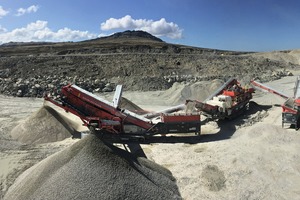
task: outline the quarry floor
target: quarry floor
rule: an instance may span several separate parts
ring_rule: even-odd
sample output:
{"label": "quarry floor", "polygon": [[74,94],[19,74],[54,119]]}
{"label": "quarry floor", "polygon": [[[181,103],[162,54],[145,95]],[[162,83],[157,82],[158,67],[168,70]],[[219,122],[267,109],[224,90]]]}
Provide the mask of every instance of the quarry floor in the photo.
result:
{"label": "quarry floor", "polygon": [[[300,132],[288,127],[281,128],[281,105],[285,101],[274,95],[257,91],[252,101],[256,103],[255,110],[244,115],[237,119],[224,122],[210,122],[202,126],[202,135],[199,141],[193,143],[181,141],[177,143],[163,143],[143,144],[142,146],[147,158],[169,169],[177,180],[177,184],[183,199],[300,199],[300,193],[300,144]],[[22,172],[50,155],[76,143],[79,139],[68,138],[62,141],[50,143],[30,145],[23,144],[9,137],[11,130],[43,105],[43,99],[20,98],[0,96],[0,178],[1,182],[0,189],[0,200],[4,195],[9,187]],[[142,92],[124,92],[123,96],[143,108],[150,110],[159,110],[179,103],[188,98],[203,99],[217,87],[212,83],[204,83],[200,85],[190,85],[178,84],[166,91]],[[292,96],[296,76],[290,76],[266,84],[280,91]],[[110,99],[113,94],[104,94],[105,98]]]}

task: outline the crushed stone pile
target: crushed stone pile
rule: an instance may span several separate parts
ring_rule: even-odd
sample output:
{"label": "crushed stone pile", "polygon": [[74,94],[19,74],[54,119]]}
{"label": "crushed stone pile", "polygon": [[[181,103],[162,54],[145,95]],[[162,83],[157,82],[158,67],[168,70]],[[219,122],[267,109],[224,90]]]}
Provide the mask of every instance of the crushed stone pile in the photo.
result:
{"label": "crushed stone pile", "polygon": [[124,97],[122,97],[121,100],[120,106],[122,109],[126,109],[133,112],[140,114],[144,114],[148,112],[144,110],[140,107],[131,101]]}
{"label": "crushed stone pile", "polygon": [[135,157],[131,154],[113,145],[104,143],[96,135],[89,135],[71,146],[47,158],[24,172],[9,189],[4,198],[5,200],[42,199],[133,199],[181,199],[176,182],[170,171],[155,163],[144,158]]}
{"label": "crushed stone pile", "polygon": [[23,121],[12,130],[11,133],[12,138],[24,143],[29,144],[36,144],[52,142],[60,141],[64,139],[69,137],[76,132],[72,127],[68,121],[52,108],[48,106],[43,106],[38,110]]}
{"label": "crushed stone pile", "polygon": [[188,99],[193,100],[197,100],[202,101],[204,100],[219,88],[219,87],[225,82],[219,79],[215,79],[211,81],[201,81],[201,82],[185,84],[181,83],[174,83],[172,87],[164,92],[163,97],[165,97],[170,103],[171,104],[178,104],[184,102]]}

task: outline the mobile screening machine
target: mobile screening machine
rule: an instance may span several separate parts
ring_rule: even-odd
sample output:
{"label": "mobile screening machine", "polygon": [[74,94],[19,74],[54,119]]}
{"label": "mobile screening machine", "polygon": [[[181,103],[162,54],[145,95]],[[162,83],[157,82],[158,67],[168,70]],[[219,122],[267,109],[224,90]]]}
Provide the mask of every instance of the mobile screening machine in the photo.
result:
{"label": "mobile screening machine", "polygon": [[84,125],[90,129],[92,133],[99,134],[103,134],[120,139],[128,140],[131,139],[145,139],[152,136],[161,134],[162,135],[172,133],[193,133],[200,134],[200,113],[189,113],[173,114],[171,113],[185,108],[184,104],[166,109],[162,111],[144,115],[140,115],[125,109],[120,108],[119,106],[122,93],[122,85],[117,85],[115,93],[112,103],[75,85],[70,84],[61,88],[61,96],[58,98],[54,98],[50,96],[44,96],[45,100],[50,102],[62,108],[66,111],[78,116],[82,120]]}
{"label": "mobile screening machine", "polygon": [[289,124],[294,126],[296,130],[299,129],[300,123],[299,125],[300,113],[300,76],[298,76],[296,80],[294,89],[294,93],[293,97],[289,97],[289,96],[266,85],[254,80],[251,81],[251,84],[257,88],[262,90],[263,91],[272,93],[281,97],[286,101],[281,105],[282,109],[282,126],[283,128],[285,124]]}
{"label": "mobile screening machine", "polygon": [[245,110],[249,108],[249,102],[252,98],[252,93],[254,93],[254,88],[246,87],[242,87],[240,83],[236,79],[232,78],[226,82],[215,92],[202,102],[196,100],[192,100],[195,104],[195,108],[202,112],[206,117],[213,120],[220,119],[229,119],[234,117],[240,114]]}

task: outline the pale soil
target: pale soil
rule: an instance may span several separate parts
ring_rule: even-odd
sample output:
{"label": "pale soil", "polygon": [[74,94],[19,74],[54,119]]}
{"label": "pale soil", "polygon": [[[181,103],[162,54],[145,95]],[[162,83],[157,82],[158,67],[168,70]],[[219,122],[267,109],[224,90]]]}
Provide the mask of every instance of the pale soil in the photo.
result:
{"label": "pale soil", "polygon": [[[300,199],[300,155],[300,138],[299,131],[289,128],[281,128],[281,108],[277,106],[284,102],[280,97],[257,91],[253,101],[267,109],[257,110],[242,118],[220,123],[210,122],[202,127],[203,135],[199,143],[194,144],[184,143],[171,143],[142,145],[147,157],[170,170],[176,179],[181,194],[184,199]],[[70,145],[79,140],[66,139],[59,142],[31,145],[20,144],[9,137],[10,131],[20,122],[44,105],[42,99],[15,98],[0,96],[0,129],[1,133],[0,140],[1,158],[0,162],[1,198],[18,175],[27,168],[54,153]],[[123,96],[140,106],[149,110],[159,110],[169,106],[179,104],[191,96],[195,99],[202,100],[216,88],[218,84],[203,83],[202,87],[193,85],[189,87],[182,85],[176,85],[167,91],[147,92],[125,92]],[[268,83],[268,85],[292,96],[293,87],[296,77],[292,76]]]}
{"label": "pale soil", "polygon": [[297,49],[286,52],[278,51],[268,52],[260,53],[256,53],[250,54],[254,57],[261,57],[259,56],[273,60],[281,61],[286,62],[294,63],[299,65],[300,63],[300,50]]}

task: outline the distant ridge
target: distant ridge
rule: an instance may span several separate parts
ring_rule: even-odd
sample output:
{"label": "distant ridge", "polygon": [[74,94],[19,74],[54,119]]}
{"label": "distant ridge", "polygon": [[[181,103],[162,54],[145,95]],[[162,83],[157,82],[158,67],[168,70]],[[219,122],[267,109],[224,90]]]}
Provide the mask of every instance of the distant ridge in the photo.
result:
{"label": "distant ridge", "polygon": [[123,39],[128,38],[143,38],[153,40],[159,42],[165,42],[159,38],[156,37],[147,32],[139,30],[138,31],[132,30],[134,31],[128,30],[127,31],[115,33],[115,34],[109,36],[98,38],[99,39],[115,39],[119,38]]}
{"label": "distant ridge", "polygon": [[31,41],[33,42],[10,42],[1,44],[0,46],[6,47],[19,46],[32,46],[43,45],[47,45],[56,44],[53,42],[35,42]]}
{"label": "distant ridge", "polygon": [[74,77],[81,77],[75,84],[89,91],[102,92],[113,90],[116,84],[122,84],[126,90],[165,90],[175,83],[205,81],[217,79],[222,79],[226,80],[230,77],[235,77],[246,81],[255,78],[263,82],[277,79],[283,76],[292,74],[289,70],[299,69],[298,51],[292,52],[261,54],[250,52],[241,52],[204,48],[168,43],[144,31],[126,31],[108,36],[79,42],[37,43],[11,43],[7,46],[0,46],[0,94],[23,97],[42,97],[44,92],[60,91],[61,86],[74,80]]}
{"label": "distant ridge", "polygon": [[109,36],[100,37],[98,38],[81,41],[75,42],[42,42],[44,41],[38,42],[33,42],[35,41],[27,42],[10,42],[1,44],[0,47],[2,46],[5,47],[24,46],[39,46],[46,45],[65,44],[74,44],[84,42],[82,43],[88,42],[99,41],[113,39],[146,39],[158,42],[165,42],[159,38],[156,37],[147,32],[139,30],[135,31],[136,30],[129,30],[122,32],[118,32],[113,34]]}

